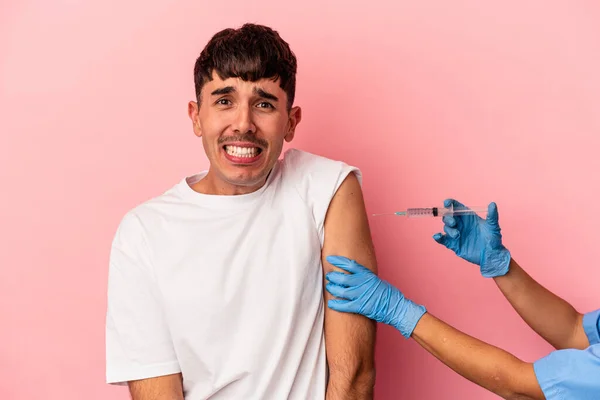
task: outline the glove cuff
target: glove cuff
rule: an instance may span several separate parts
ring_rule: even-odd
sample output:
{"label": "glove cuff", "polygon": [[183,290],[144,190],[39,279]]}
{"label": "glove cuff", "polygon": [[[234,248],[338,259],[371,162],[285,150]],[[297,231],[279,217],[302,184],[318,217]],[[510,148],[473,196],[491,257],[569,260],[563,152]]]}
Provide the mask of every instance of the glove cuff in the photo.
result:
{"label": "glove cuff", "polygon": [[406,339],[410,338],[417,324],[421,318],[427,311],[425,307],[421,305],[415,303],[410,300],[405,298],[403,306],[403,315],[399,319],[398,323],[395,327]]}
{"label": "glove cuff", "polygon": [[502,276],[508,273],[510,264],[511,256],[509,250],[502,246],[500,249],[485,249],[482,259],[482,263],[480,267],[482,276],[486,278],[493,278]]}

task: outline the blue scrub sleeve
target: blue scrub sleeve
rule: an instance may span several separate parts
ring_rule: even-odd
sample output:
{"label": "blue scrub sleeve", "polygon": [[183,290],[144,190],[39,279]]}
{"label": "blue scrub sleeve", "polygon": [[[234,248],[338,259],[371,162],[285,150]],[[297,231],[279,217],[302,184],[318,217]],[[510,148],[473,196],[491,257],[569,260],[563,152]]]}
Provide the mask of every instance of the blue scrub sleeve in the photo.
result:
{"label": "blue scrub sleeve", "polygon": [[555,351],[534,363],[534,370],[539,384],[547,400],[596,400],[600,399],[600,344],[595,344],[584,350],[568,349]]}
{"label": "blue scrub sleeve", "polygon": [[583,326],[590,343],[592,345],[600,343],[600,309],[586,314],[585,313],[583,320]]}
{"label": "blue scrub sleeve", "polygon": [[555,351],[534,363],[534,370],[539,384],[547,400],[565,400],[569,399],[588,400],[600,400],[600,309],[584,315],[583,326],[591,345],[586,350],[568,349]]}

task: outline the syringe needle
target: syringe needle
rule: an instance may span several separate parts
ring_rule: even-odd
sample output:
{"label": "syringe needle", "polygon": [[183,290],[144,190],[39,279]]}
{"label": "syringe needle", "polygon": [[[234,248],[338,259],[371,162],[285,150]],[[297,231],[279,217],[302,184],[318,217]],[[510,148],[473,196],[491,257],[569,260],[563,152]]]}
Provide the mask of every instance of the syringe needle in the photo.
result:
{"label": "syringe needle", "polygon": [[383,216],[388,215],[401,216],[405,216],[406,214],[406,212],[404,211],[397,211],[399,212],[386,213],[372,214],[372,216]]}

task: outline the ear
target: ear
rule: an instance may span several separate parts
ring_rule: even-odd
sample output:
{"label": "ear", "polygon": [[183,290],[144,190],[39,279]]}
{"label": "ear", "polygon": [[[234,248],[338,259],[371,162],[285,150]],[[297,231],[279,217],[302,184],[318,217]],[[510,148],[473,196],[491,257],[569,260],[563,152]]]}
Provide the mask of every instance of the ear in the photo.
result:
{"label": "ear", "polygon": [[293,139],[295,134],[295,130],[297,126],[300,122],[302,117],[302,112],[300,107],[292,107],[289,113],[289,117],[288,121],[286,134],[284,138],[286,142],[291,142]]}
{"label": "ear", "polygon": [[188,104],[188,115],[190,118],[193,124],[193,128],[194,132],[197,137],[201,137],[203,135],[202,134],[199,117],[199,105],[198,103],[194,101],[190,101]]}

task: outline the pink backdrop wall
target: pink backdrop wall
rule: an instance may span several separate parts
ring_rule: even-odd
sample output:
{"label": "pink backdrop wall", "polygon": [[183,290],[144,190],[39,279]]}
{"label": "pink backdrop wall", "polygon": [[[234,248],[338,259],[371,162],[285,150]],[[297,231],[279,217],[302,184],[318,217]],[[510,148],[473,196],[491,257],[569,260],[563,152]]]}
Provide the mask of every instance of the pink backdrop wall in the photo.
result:
{"label": "pink backdrop wall", "polygon": [[[395,1],[368,3],[306,1],[295,3],[202,2],[40,1],[2,1],[0,11],[0,222],[0,399],[127,399],[126,390],[104,385],[104,318],[108,249],[116,226],[127,209],[207,166],[199,140],[194,137],[186,113],[186,102],[193,98],[192,63],[207,40],[216,30],[250,21],[272,25],[288,41],[299,58],[298,103],[305,111],[294,146],[361,166],[364,174],[364,189],[369,213],[432,204],[450,195],[474,205],[498,202],[507,246],[529,272],[584,312],[600,305],[597,218],[589,216],[600,196],[598,149],[600,145],[600,7],[597,2],[535,1]],[[551,349],[522,323],[492,284],[479,276],[476,268],[456,258],[430,238],[441,226],[439,221],[382,219],[371,219],[381,274],[454,326],[532,362]],[[377,399],[491,399],[496,398],[452,373],[411,341],[381,325],[377,349],[378,371],[376,394]]]}

